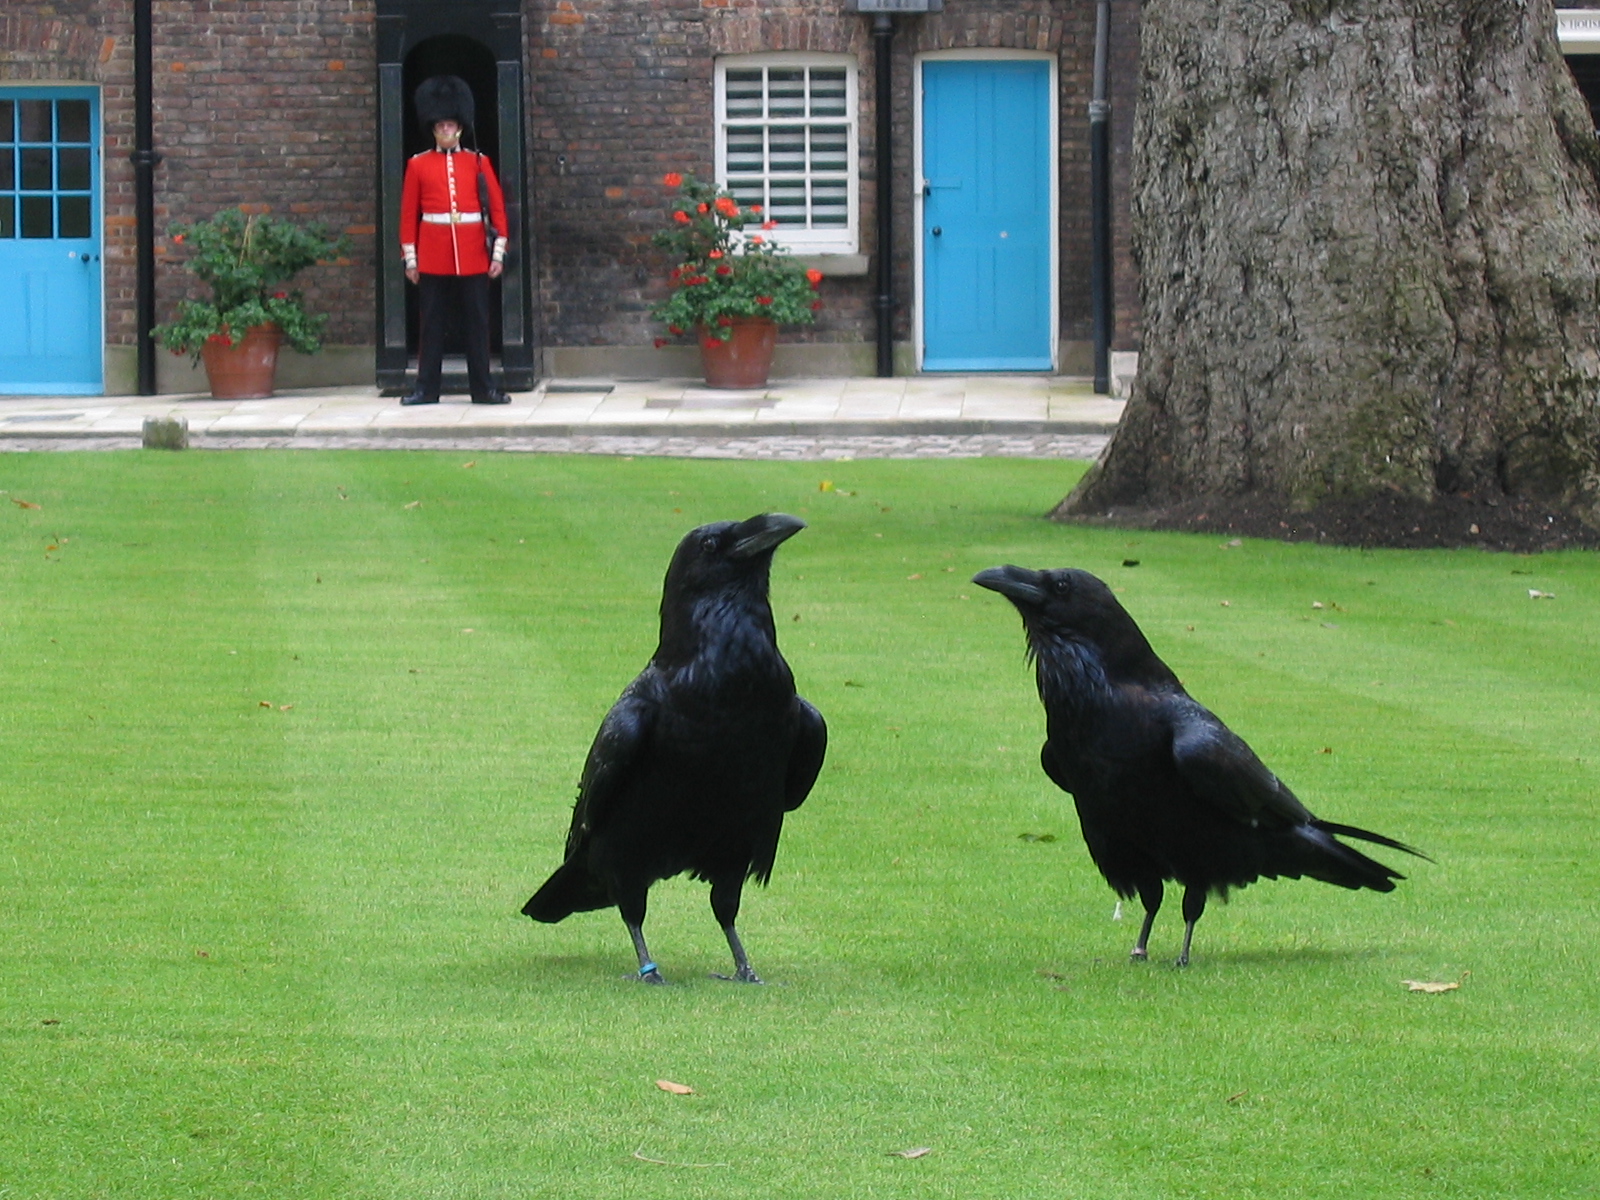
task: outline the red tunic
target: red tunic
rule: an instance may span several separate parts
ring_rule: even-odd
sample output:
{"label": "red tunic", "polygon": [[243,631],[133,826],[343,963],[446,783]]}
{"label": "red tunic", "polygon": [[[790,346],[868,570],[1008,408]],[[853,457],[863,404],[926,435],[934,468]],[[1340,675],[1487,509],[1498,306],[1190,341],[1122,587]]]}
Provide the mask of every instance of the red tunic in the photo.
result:
{"label": "red tunic", "polygon": [[[477,175],[480,170],[486,184],[490,219],[497,234],[496,252],[504,254],[507,224],[502,191],[489,159],[472,151],[431,151],[416,154],[407,164],[401,201],[400,240],[406,265],[434,275],[474,275],[488,272],[491,256],[486,248]],[[450,215],[478,214],[470,221],[449,222]],[[440,222],[423,219],[425,215],[447,218]]]}

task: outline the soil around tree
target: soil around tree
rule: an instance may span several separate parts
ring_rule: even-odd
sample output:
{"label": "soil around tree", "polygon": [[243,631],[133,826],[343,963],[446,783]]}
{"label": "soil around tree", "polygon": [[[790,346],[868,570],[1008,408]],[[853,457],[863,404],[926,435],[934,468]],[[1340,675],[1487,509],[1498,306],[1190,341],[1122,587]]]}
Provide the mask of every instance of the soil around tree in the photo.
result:
{"label": "soil around tree", "polygon": [[1554,505],[1515,498],[1442,495],[1427,502],[1399,494],[1353,499],[1326,500],[1305,511],[1295,511],[1279,498],[1250,494],[1232,497],[1210,497],[1154,508],[1116,508],[1097,516],[1073,514],[1053,518],[1067,523],[1206,533],[1368,548],[1474,548],[1517,553],[1600,548],[1600,533]]}

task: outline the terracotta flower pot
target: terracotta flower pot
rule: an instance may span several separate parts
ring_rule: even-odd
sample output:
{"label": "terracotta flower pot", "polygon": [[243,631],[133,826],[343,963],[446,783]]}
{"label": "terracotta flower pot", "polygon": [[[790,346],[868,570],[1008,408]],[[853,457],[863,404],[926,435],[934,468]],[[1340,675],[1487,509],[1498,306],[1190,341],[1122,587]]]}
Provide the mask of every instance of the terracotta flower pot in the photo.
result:
{"label": "terracotta flower pot", "polygon": [[733,317],[730,340],[723,342],[702,326],[699,334],[703,370],[707,386],[714,388],[743,389],[761,387],[767,383],[775,350],[777,327],[772,319],[757,317]]}
{"label": "terracotta flower pot", "polygon": [[268,398],[273,394],[277,353],[282,337],[281,330],[275,324],[267,323],[248,328],[243,339],[228,344],[218,339],[209,339],[202,348],[202,357],[213,397],[220,399]]}

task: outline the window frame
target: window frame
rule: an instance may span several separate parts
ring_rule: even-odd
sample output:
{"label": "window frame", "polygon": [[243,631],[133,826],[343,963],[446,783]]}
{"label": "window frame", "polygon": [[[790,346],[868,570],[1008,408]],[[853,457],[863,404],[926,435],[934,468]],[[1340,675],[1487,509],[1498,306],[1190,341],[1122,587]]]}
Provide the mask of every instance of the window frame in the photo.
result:
{"label": "window frame", "polygon": [[719,56],[715,61],[715,91],[713,120],[715,139],[715,176],[718,187],[728,188],[728,129],[730,125],[758,124],[839,124],[832,118],[762,118],[729,117],[727,110],[727,71],[766,68],[843,69],[845,76],[845,113],[842,119],[847,131],[846,162],[846,223],[842,226],[814,229],[781,228],[765,232],[767,239],[800,255],[857,254],[860,241],[859,61],[855,55],[844,53],[786,51]]}

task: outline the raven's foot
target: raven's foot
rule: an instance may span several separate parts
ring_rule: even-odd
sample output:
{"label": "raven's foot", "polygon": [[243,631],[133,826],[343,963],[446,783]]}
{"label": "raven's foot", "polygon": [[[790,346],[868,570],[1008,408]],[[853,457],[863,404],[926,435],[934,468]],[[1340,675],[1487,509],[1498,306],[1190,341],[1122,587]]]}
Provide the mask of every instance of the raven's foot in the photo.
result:
{"label": "raven's foot", "polygon": [[1138,963],[1147,962],[1149,957],[1146,949],[1141,946],[1136,946],[1130,953],[1130,961]]}
{"label": "raven's foot", "polygon": [[747,964],[738,968],[735,974],[730,976],[715,972],[711,972],[711,977],[725,981],[759,984],[765,983]]}
{"label": "raven's foot", "polygon": [[1186,968],[1191,964],[1187,952],[1179,956],[1175,961],[1174,966],[1180,968]]}
{"label": "raven's foot", "polygon": [[657,965],[653,962],[646,962],[640,966],[637,978],[647,984],[664,986],[668,983],[660,973]]}

